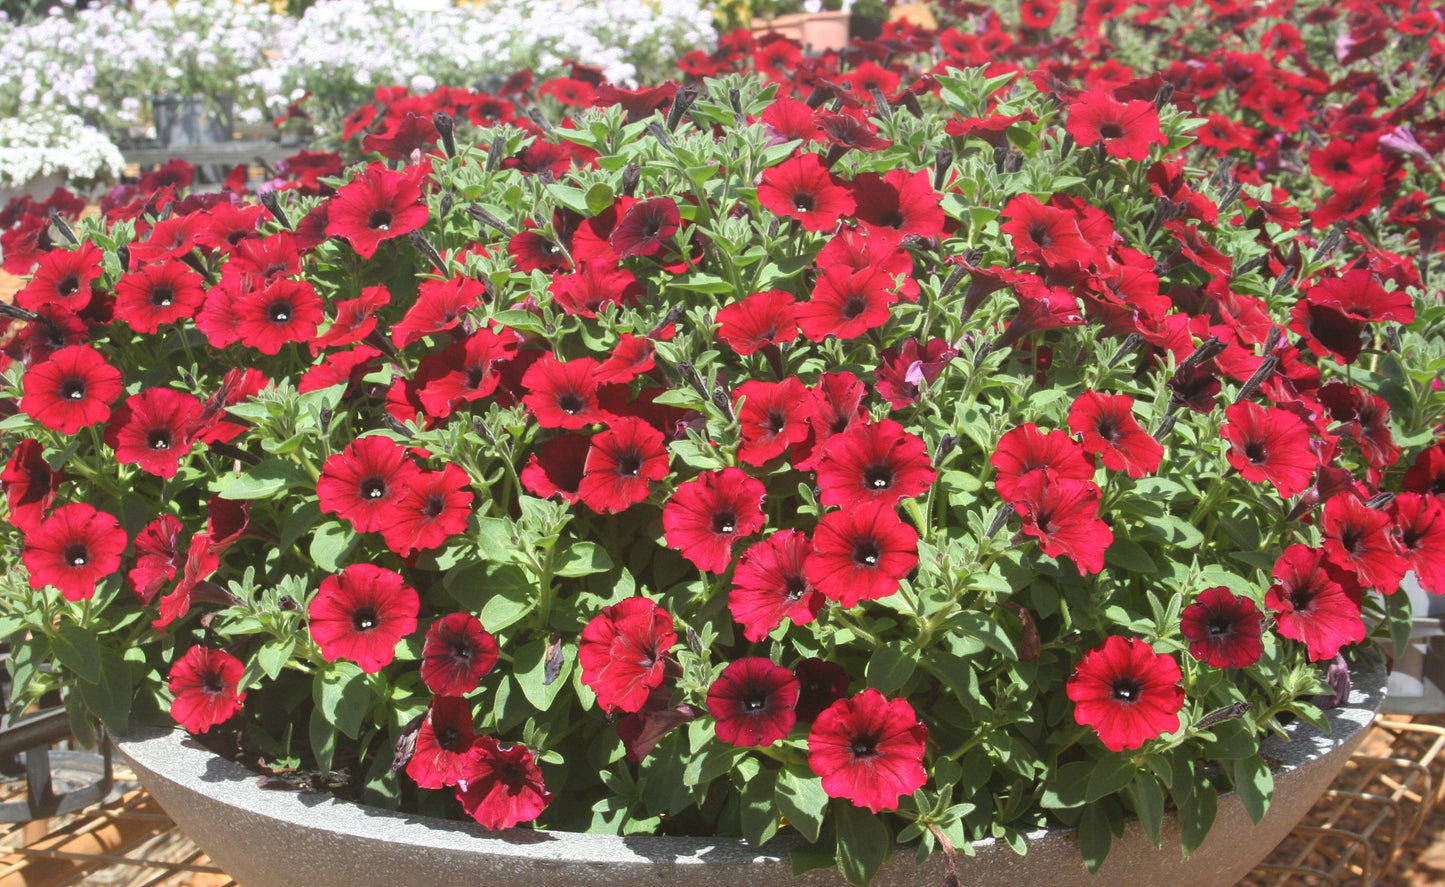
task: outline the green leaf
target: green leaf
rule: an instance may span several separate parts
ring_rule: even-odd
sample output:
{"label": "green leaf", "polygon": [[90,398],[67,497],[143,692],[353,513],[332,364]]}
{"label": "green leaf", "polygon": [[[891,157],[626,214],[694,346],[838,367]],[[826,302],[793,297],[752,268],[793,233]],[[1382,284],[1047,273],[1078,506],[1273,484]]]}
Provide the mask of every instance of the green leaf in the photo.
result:
{"label": "green leaf", "polygon": [[1199,847],[1212,827],[1217,811],[1217,792],[1204,773],[1195,768],[1188,776],[1188,780],[1182,783],[1176,774],[1175,787],[1171,792],[1180,816],[1183,850],[1186,857]]}
{"label": "green leaf", "polygon": [[1108,815],[1101,805],[1091,805],[1083,808],[1083,813],[1079,825],[1079,840],[1080,850],[1089,873],[1096,873],[1102,865],[1109,852],[1112,841],[1112,831]]}
{"label": "green leaf", "polygon": [[615,197],[612,187],[606,183],[597,183],[587,190],[585,197],[585,201],[590,214],[595,216],[612,207],[615,201]]}
{"label": "green leaf", "polygon": [[1251,732],[1239,721],[1227,721],[1210,728],[1215,738],[1206,746],[1205,756],[1219,760],[1235,760],[1247,758],[1257,755],[1259,748],[1259,742]]}
{"label": "green leaf", "polygon": [[309,553],[318,568],[325,572],[340,572],[343,566],[342,561],[358,543],[359,537],[351,528],[337,521],[328,521],[317,528],[312,538]]}
{"label": "green leaf", "polygon": [[1260,822],[1268,809],[1274,786],[1273,778],[1269,768],[1260,756],[1256,755],[1251,757],[1229,762],[1228,767],[1230,777],[1241,800],[1255,825]]}
{"label": "green leaf", "polygon": [[123,734],[127,731],[132,704],[133,686],[130,669],[122,656],[112,651],[105,651],[100,654],[100,681],[92,682],[82,680],[78,682],[78,687],[87,708],[102,720],[110,731]]}
{"label": "green leaf", "polygon": [[296,643],[294,636],[285,638],[274,638],[266,642],[257,652],[256,657],[259,667],[270,679],[275,680],[279,675],[294,651]]}
{"label": "green leaf", "polygon": [[1091,804],[1125,788],[1133,781],[1138,769],[1131,758],[1117,754],[1113,754],[1097,762],[1090,775],[1085,796],[1085,804]]}
{"label": "green leaf", "polygon": [[793,764],[781,771],[776,780],[775,800],[779,810],[791,825],[807,840],[812,843],[818,840],[828,805],[828,796],[821,784],[821,779],[812,773],[809,768]]}
{"label": "green leaf", "polygon": [[336,746],[336,731],[319,709],[312,710],[309,726],[309,736],[310,746],[317,762],[317,767],[323,775],[330,772]]}
{"label": "green leaf", "polygon": [[565,577],[579,577],[610,570],[613,564],[605,549],[595,543],[589,542],[575,542],[560,551],[553,567],[554,575]]}
{"label": "green leaf", "polygon": [[891,695],[905,684],[913,674],[917,664],[918,652],[916,645],[911,642],[893,641],[878,647],[870,658],[865,668],[865,674],[868,686],[886,695]]}
{"label": "green leaf", "polygon": [[83,696],[73,687],[66,697],[65,702],[73,736],[78,745],[84,749],[94,749],[97,744],[97,737],[93,719],[84,702]]}
{"label": "green leaf", "polygon": [[71,625],[60,628],[50,636],[51,647],[57,660],[66,668],[75,673],[82,680],[97,684],[101,679],[101,656],[98,644],[92,633],[78,626]]}
{"label": "green leaf", "polygon": [[1147,835],[1156,848],[1161,847],[1160,831],[1164,809],[1164,796],[1158,781],[1152,773],[1140,772],[1130,787],[1130,794],[1136,814]]}
{"label": "green leaf", "polygon": [[326,669],[317,673],[313,683],[313,697],[318,710],[327,722],[353,739],[358,738],[361,725],[370,707],[371,694],[366,682],[366,676],[358,666],[344,659],[328,665]]}
{"label": "green leaf", "polygon": [[753,846],[760,846],[778,832],[779,824],[778,810],[775,804],[775,791],[778,778],[778,771],[765,769],[757,775],[747,780],[741,794],[741,824],[744,837]]}
{"label": "green leaf", "polygon": [[512,669],[514,677],[524,696],[538,711],[549,710],[559,691],[566,686],[576,654],[576,647],[572,644],[563,644],[561,670],[551,684],[545,682],[547,638],[538,638],[525,645],[515,653]]}
{"label": "green leaf", "polygon": [[1008,634],[1001,623],[986,613],[974,611],[963,611],[948,619],[948,625],[965,635],[976,639],[997,652],[1013,660],[1018,660],[1018,653],[1014,641]]}
{"label": "green leaf", "polygon": [[489,631],[497,632],[513,624],[527,614],[538,596],[537,586],[525,570],[516,565],[491,563],[465,563],[445,573],[443,584],[464,609],[480,613],[484,625]]}
{"label": "green leaf", "polygon": [[251,466],[244,474],[224,476],[212,484],[212,488],[221,498],[233,500],[250,500],[270,498],[294,485],[314,485],[309,476],[300,466],[288,460],[270,459]]}
{"label": "green leaf", "polygon": [[1117,536],[1105,551],[1105,559],[1108,564],[1136,574],[1152,574],[1157,572],[1157,566],[1142,547],[1128,539]]}
{"label": "green leaf", "polygon": [[544,321],[529,311],[518,309],[506,309],[495,312],[491,319],[513,330],[521,332],[532,332],[542,334],[549,332]]}
{"label": "green leaf", "polygon": [[1093,761],[1077,761],[1060,766],[1056,777],[1045,790],[1039,802],[1044,808],[1065,809],[1082,806],[1084,804],[1089,783],[1096,766]]}
{"label": "green leaf", "polygon": [[477,540],[479,548],[479,555],[485,560],[501,563],[509,563],[513,560],[512,553],[517,544],[515,541],[517,534],[512,523],[505,519],[489,517],[478,517],[477,521],[478,527]]}
{"label": "green leaf", "polygon": [[50,641],[44,634],[37,632],[33,636],[13,651],[8,661],[11,678],[11,702],[24,701],[30,682],[50,653]]}
{"label": "green leaf", "polygon": [[856,885],[868,885],[891,853],[892,837],[888,827],[879,817],[845,800],[836,800],[833,805],[833,815],[837,834],[836,859],[839,870],[850,883]]}

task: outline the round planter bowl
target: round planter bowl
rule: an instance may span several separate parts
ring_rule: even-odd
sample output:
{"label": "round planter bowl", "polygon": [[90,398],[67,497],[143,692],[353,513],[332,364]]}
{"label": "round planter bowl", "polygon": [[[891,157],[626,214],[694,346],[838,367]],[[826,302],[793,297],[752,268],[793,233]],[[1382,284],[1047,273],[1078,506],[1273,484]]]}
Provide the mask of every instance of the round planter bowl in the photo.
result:
{"label": "round planter bowl", "polygon": [[[837,871],[814,871],[794,880],[785,840],[755,850],[740,839],[624,837],[519,829],[491,832],[472,824],[392,812],[338,800],[325,794],[260,789],[256,773],[215,755],[179,730],[147,728],[115,743],[144,785],[185,832],[242,887],[266,887],[302,883],[310,887],[477,887],[588,887],[685,884],[689,887],[740,887],[744,885],[842,885]],[[1384,694],[1385,673],[1378,663],[1356,671],[1348,705],[1326,712],[1332,729],[1325,735],[1301,721],[1291,725],[1289,742],[1271,736],[1262,752],[1281,765],[1275,772],[1275,794],[1265,819],[1253,826],[1237,795],[1221,795],[1215,825],[1203,845],[1187,860],[1181,859],[1179,823],[1172,815],[1165,818],[1161,849],[1155,849],[1136,822],[1128,825],[1097,877],[1086,873],[1072,829],[1028,834],[1028,854],[1022,857],[995,841],[978,842],[973,857],[958,856],[960,883],[975,885],[1047,883],[1052,887],[1139,884],[1233,885],[1277,845],[1326,789],[1364,737]],[[920,868],[907,851],[895,854],[874,883],[878,885],[924,885],[940,883],[944,867],[937,853]]]}

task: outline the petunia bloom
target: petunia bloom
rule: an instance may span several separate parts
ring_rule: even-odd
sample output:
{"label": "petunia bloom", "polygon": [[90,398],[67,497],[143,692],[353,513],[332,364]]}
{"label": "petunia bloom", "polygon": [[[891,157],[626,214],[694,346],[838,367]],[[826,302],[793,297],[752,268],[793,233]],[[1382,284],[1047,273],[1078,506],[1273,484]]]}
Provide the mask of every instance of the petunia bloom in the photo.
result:
{"label": "petunia bloom", "polygon": [[724,742],[738,746],[767,746],[785,738],[796,721],[795,707],[800,689],[792,672],[764,657],[748,657],[730,663],[708,689],[707,708],[715,721],[716,735]]}
{"label": "petunia bloom", "polygon": [[1075,704],[1074,720],[1081,725],[1091,727],[1108,749],[1117,752],[1139,748],[1148,740],[1179,730],[1179,715],[1185,696],[1181,683],[1182,674],[1177,663],[1172,657],[1154,652],[1150,645],[1138,639],[1110,636],[1102,646],[1085,653],[1067,684],[1067,695]]}
{"label": "petunia bloom", "polygon": [[760,642],[786,618],[797,624],[805,624],[814,620],[825,602],[824,596],[808,582],[805,573],[805,562],[812,549],[810,538],[798,530],[789,529],[780,531],[748,549],[743,555],[733,575],[733,590],[729,593],[728,606],[735,620],[744,627],[744,635],[749,641]]}
{"label": "petunia bloom", "polygon": [[326,232],[329,236],[344,238],[361,257],[369,259],[373,257],[381,242],[405,235],[425,224],[429,215],[414,174],[389,170],[378,163],[369,166],[351,182],[338,189],[328,204]]}
{"label": "petunia bloom", "polygon": [[123,391],[121,372],[109,364],[97,350],[90,345],[78,344],[57,349],[47,359],[32,364],[24,376],[24,394],[19,403],[21,411],[46,428],[66,434],[74,434],[82,428],[105,421],[111,416],[111,406]]}
{"label": "petunia bloom", "polygon": [[477,736],[467,755],[459,785],[457,796],[466,813],[484,827],[491,829],[507,828],[536,819],[552,799],[552,794],[546,789],[542,774],[530,750],[519,744],[507,746],[488,736]]}
{"label": "petunia bloom", "polygon": [[241,711],[246,694],[237,690],[244,671],[244,663],[226,652],[195,645],[172,664],[168,677],[168,687],[173,696],[170,712],[173,718],[190,733],[205,733],[212,727],[222,723]]}
{"label": "petunia bloom", "polygon": [[895,593],[904,577],[917,565],[918,532],[899,518],[892,505],[882,501],[871,501],[828,513],[823,516],[814,532],[813,549],[805,561],[805,576],[811,585],[844,607],[852,607],[864,600],[875,600]]}
{"label": "petunia bloom", "polygon": [[1304,421],[1294,414],[1278,407],[1264,407],[1245,400],[1226,409],[1226,423],[1221,432],[1230,445],[1227,455],[1228,461],[1247,480],[1258,483],[1269,482],[1275,486],[1281,497],[1290,498],[1309,488],[1320,460],[1310,445],[1310,432]]}
{"label": "petunia bloom", "polygon": [[466,760],[475,739],[472,712],[467,702],[458,695],[437,695],[433,699],[417,732],[414,750],[406,766],[406,773],[420,788],[435,789],[457,785],[464,779],[467,771]]}
{"label": "petunia bloom", "polygon": [[1100,456],[1106,468],[1115,471],[1125,471],[1132,477],[1139,478],[1158,470],[1163,454],[1163,446],[1140,426],[1132,414],[1132,398],[1125,395],[1106,395],[1087,390],[1076,399],[1070,410],[1068,422],[1070,429],[1080,436],[1085,450]]}
{"label": "petunia bloom", "polygon": [[96,583],[119,570],[122,553],[127,545],[127,534],[113,515],[99,511],[86,503],[72,503],[59,507],[26,536],[22,556],[32,587],[40,591],[49,585],[58,588],[67,600],[77,601],[94,597]]}
{"label": "petunia bloom", "polygon": [[341,574],[325,577],[308,610],[311,634],[326,661],[345,659],[357,663],[365,673],[374,673],[393,661],[396,647],[402,638],[416,630],[420,601],[416,591],[406,584],[399,573],[371,564],[354,564],[345,568]]}
{"label": "petunia bloom", "polygon": [[762,511],[764,485],[738,468],[729,467],[718,471],[707,472],[678,486],[663,510],[662,522],[667,543],[705,572],[724,573],[732,562],[732,547],[735,540],[753,534],[762,528],[765,518]]}
{"label": "petunia bloom", "polygon": [[1343,646],[1364,640],[1366,633],[1360,607],[1361,592],[1352,576],[1332,562],[1324,550],[1297,544],[1286,549],[1276,561],[1273,572],[1276,582],[1266,593],[1265,603],[1276,615],[1277,630],[1280,635],[1304,643],[1311,661],[1332,659]]}
{"label": "petunia bloom", "polygon": [[1189,651],[1192,656],[1216,668],[1245,668],[1257,662],[1263,653],[1262,635],[1263,619],[1253,600],[1247,597],[1236,596],[1223,586],[1207,588],[1181,614],[1181,632],[1190,643]]}
{"label": "petunia bloom", "polygon": [[879,691],[870,688],[851,698],[838,700],[817,716],[808,738],[808,761],[813,772],[822,778],[822,786],[830,797],[845,799],[874,813],[897,809],[900,798],[918,789],[928,780],[923,762],[928,730],[918,719],[913,707],[904,699],[887,699]]}
{"label": "petunia bloom", "polygon": [[420,674],[427,687],[440,696],[463,696],[478,688],[481,678],[491,671],[498,659],[499,650],[497,642],[476,617],[468,613],[452,613],[436,621],[427,631],[424,641]]}
{"label": "petunia bloom", "polygon": [[598,702],[605,710],[638,711],[646,701],[650,691],[661,685],[665,677],[666,655],[677,639],[671,615],[646,597],[632,597],[605,608],[583,628],[578,654],[583,683],[597,694]]}

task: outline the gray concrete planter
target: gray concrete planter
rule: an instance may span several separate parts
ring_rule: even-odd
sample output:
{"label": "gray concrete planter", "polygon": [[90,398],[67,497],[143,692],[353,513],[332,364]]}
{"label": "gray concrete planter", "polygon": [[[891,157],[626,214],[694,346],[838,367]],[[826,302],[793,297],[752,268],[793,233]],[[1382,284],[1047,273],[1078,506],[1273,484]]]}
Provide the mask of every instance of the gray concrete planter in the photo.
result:
{"label": "gray concrete planter", "polygon": [[[746,885],[837,885],[843,883],[835,872],[814,872],[794,881],[785,844],[755,850],[740,839],[621,837],[525,830],[489,832],[473,825],[369,808],[321,794],[262,790],[254,773],[217,756],[176,730],[146,729],[116,743],[145,786],[188,835],[243,887],[478,887],[600,887],[604,885],[685,885],[689,887],[742,887]],[[1300,722],[1291,727],[1291,740],[1270,739],[1264,752],[1279,763],[1274,800],[1263,823],[1253,826],[1235,795],[1221,796],[1216,823],[1205,844],[1187,861],[1180,860],[1178,822],[1166,817],[1162,850],[1155,850],[1138,826],[1131,823],[1097,878],[1086,874],[1072,830],[1045,831],[1030,835],[1027,857],[994,842],[979,842],[974,858],[960,858],[960,882],[970,885],[1041,884],[1090,887],[1128,883],[1146,885],[1232,886],[1281,840],[1323,792],[1363,738],[1384,694],[1385,674],[1378,665],[1356,674],[1348,706],[1328,712],[1332,730],[1327,736]],[[892,858],[876,882],[883,886],[940,884],[943,866],[937,856],[920,869],[909,852]]]}

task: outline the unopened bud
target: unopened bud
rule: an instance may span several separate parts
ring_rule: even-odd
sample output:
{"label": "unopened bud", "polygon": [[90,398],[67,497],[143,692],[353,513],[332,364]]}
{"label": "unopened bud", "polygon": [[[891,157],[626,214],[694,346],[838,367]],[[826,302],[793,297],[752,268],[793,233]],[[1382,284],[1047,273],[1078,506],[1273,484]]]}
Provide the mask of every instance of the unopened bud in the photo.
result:
{"label": "unopened bud", "polygon": [[1373,509],[1382,509],[1387,507],[1395,500],[1396,494],[1387,491],[1378,493],[1365,502],[1366,507]]}
{"label": "unopened bud", "polygon": [[965,277],[971,273],[967,267],[959,266],[955,266],[941,286],[937,297],[941,301],[947,298],[950,293],[959,285]]}
{"label": "unopened bud", "polygon": [[1261,364],[1247,381],[1235,399],[1235,404],[1250,399],[1264,382],[1274,373],[1279,363],[1279,357],[1273,354],[1269,354],[1264,359]]}
{"label": "unopened bud", "polygon": [[509,236],[510,232],[508,226],[496,216],[479,204],[470,204],[467,209],[468,214],[481,223],[496,230],[504,236]]}
{"label": "unopened bud", "polygon": [[438,272],[445,276],[449,276],[449,269],[446,262],[439,252],[428,242],[419,230],[413,230],[408,237],[412,246],[428,260]]}
{"label": "unopened bud", "polygon": [[948,454],[952,452],[957,446],[959,442],[959,437],[950,433],[944,435],[939,441],[935,449],[932,461],[933,468],[939,467]]}
{"label": "unopened bud", "polygon": [[667,115],[666,124],[668,130],[675,131],[694,103],[698,95],[698,89],[693,86],[685,86],[678,89],[673,98],[672,104]]}
{"label": "unopened bud", "polygon": [[1271,292],[1271,296],[1277,296],[1286,288],[1293,284],[1294,276],[1298,269],[1293,265],[1286,265],[1280,274],[1276,279]]}
{"label": "unopened bud", "polygon": [[334,417],[334,413],[332,409],[328,407],[323,407],[319,412],[318,422],[320,431],[323,435],[327,434],[330,425]]}
{"label": "unopened bud", "polygon": [[1321,242],[1312,257],[1311,264],[1318,263],[1324,259],[1339,246],[1343,238],[1342,230],[1338,227],[1331,229]]}
{"label": "unopened bud", "polygon": [[257,197],[261,203],[282,227],[291,230],[293,226],[281,206],[277,192],[273,190],[262,190]]}
{"label": "unopened bud", "polygon": [[506,146],[506,138],[501,135],[497,135],[493,140],[487,154],[485,169],[488,173],[496,170],[501,162],[502,156]]}
{"label": "unopened bud", "polygon": [[394,432],[409,440],[415,436],[413,432],[403,423],[389,413],[383,413],[383,420],[387,427]]}
{"label": "unopened bud", "polygon": [[1118,365],[1122,360],[1135,351],[1145,342],[1142,335],[1136,332],[1129,334],[1116,350],[1107,363],[1107,367],[1111,369]]}
{"label": "unopened bud", "polygon": [[954,158],[954,154],[952,150],[946,147],[940,147],[935,155],[935,166],[933,184],[935,191],[942,191],[947,181],[947,176]]}
{"label": "unopened bud", "polygon": [[647,124],[647,132],[666,148],[671,149],[673,145],[672,139],[665,128],[655,120]]}
{"label": "unopened bud", "polygon": [[1016,512],[1012,505],[1005,503],[1000,508],[991,521],[985,532],[985,538],[992,538],[1003,528]]}
{"label": "unopened bud", "polygon": [[441,138],[444,150],[448,158],[455,158],[456,152],[454,119],[451,114],[443,111],[433,113],[433,123]]}
{"label": "unopened bud", "polygon": [[630,163],[623,168],[621,179],[621,189],[624,196],[632,196],[635,192],[640,180],[641,168],[638,164]]}
{"label": "unopened bud", "polygon": [[880,119],[887,123],[891,123],[893,116],[891,105],[886,95],[876,85],[870,88],[870,93],[874,100],[876,110]]}
{"label": "unopened bud", "polygon": [[479,417],[473,417],[472,426],[474,433],[489,445],[495,445],[496,439],[489,429],[483,423]]}
{"label": "unopened bud", "polygon": [[1172,414],[1166,416],[1160,424],[1151,434],[1156,440],[1162,442],[1164,438],[1170,434],[1177,421],[1177,417]]}
{"label": "unopened bud", "polygon": [[528,116],[546,135],[550,136],[554,134],[554,128],[551,123],[539,109],[535,107],[529,107],[527,111]]}
{"label": "unopened bud", "polygon": [[51,222],[63,240],[67,242],[71,245],[79,245],[80,241],[72,228],[59,212],[55,210],[50,210],[49,217]]}
{"label": "unopened bud", "polygon": [[1157,109],[1161,109],[1170,102],[1175,92],[1175,87],[1172,82],[1165,82],[1158,90],[1152,102]]}

